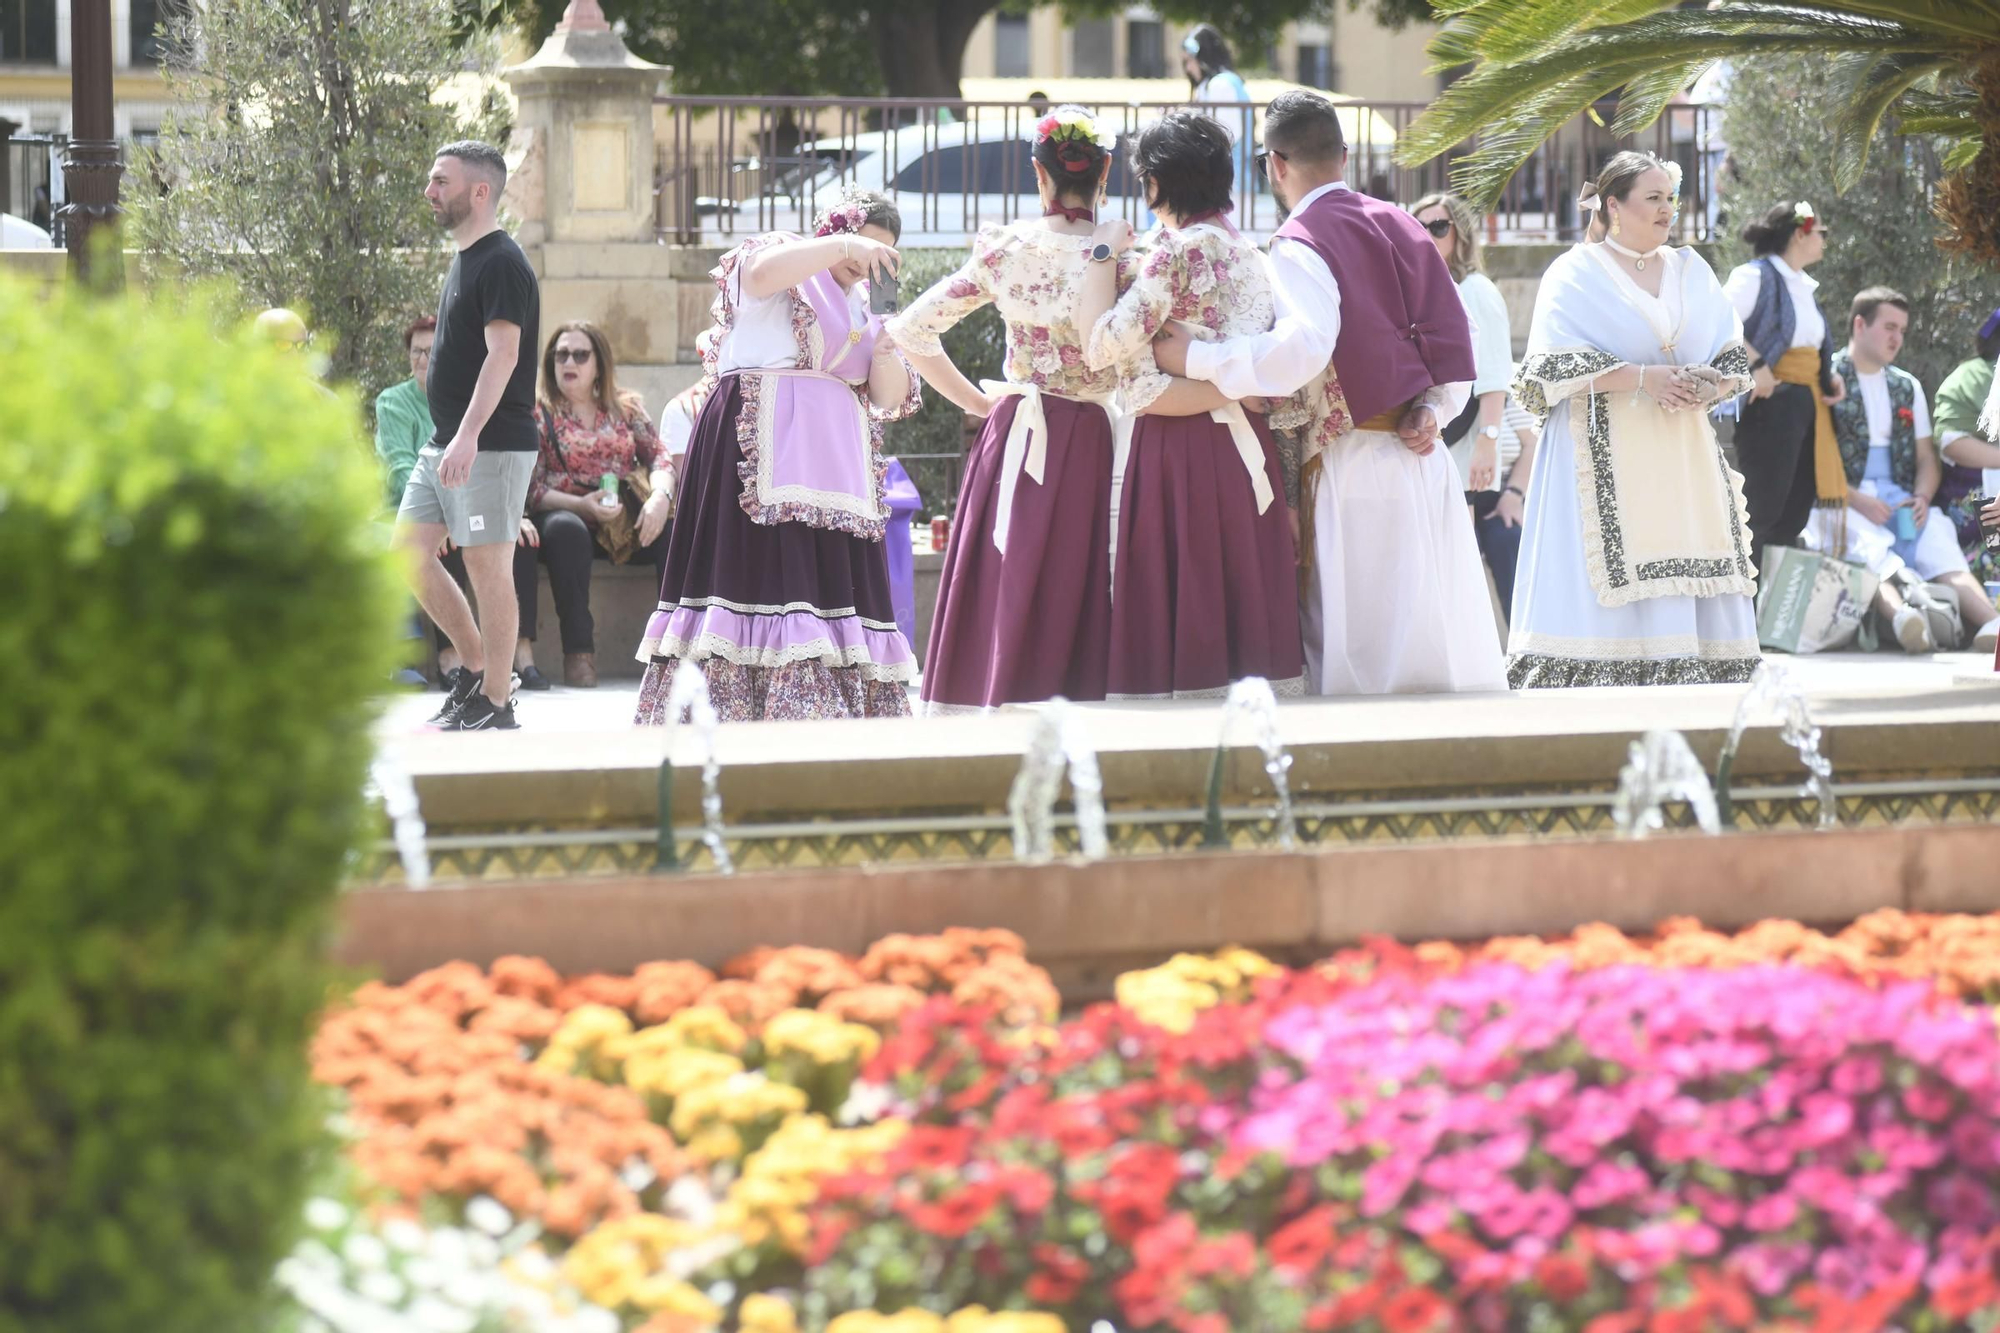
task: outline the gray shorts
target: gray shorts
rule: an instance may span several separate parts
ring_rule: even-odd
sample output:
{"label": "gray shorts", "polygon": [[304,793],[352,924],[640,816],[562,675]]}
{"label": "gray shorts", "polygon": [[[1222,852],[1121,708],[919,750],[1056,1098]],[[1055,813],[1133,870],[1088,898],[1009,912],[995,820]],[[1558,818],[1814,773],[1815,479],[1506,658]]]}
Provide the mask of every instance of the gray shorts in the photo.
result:
{"label": "gray shorts", "polygon": [[398,512],[399,522],[445,525],[453,542],[461,547],[516,541],[538,455],[533,451],[481,451],[476,455],[469,478],[459,487],[448,489],[439,482],[438,467],[444,451],[429,445],[420,451],[405,488]]}

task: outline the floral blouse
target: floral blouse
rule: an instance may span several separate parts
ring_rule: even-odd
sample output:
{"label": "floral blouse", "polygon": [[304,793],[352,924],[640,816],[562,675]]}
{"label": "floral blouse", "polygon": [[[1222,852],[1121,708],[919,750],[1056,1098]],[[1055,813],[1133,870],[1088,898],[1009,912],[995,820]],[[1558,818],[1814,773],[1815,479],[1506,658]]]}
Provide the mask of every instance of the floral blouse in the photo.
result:
{"label": "floral blouse", "polygon": [[609,473],[622,478],[639,467],[649,472],[670,465],[650,419],[635,402],[627,412],[599,412],[595,426],[586,427],[567,402],[555,406],[552,419],[548,404],[537,404],[536,414],[540,443],[537,464],[530,485],[527,506],[529,513],[539,512],[543,498],[552,489],[574,496],[587,496],[599,490],[602,475]]}
{"label": "floral blouse", "polygon": [[[986,226],[976,235],[968,261],[956,274],[932,286],[889,324],[897,344],[921,356],[941,353],[940,335],[986,304],[994,304],[1005,325],[1004,376],[1009,383],[1034,386],[1057,394],[1078,397],[1104,397],[1121,388],[1121,366],[1092,367],[1085,359],[1082,334],[1075,324],[1076,292],[1090,262],[1091,239],[1051,231],[1034,219],[1003,226]],[[1149,388],[1147,402],[1166,389],[1169,379],[1152,368],[1150,348],[1142,349],[1145,370],[1158,378],[1158,385]],[[1119,260],[1121,288],[1135,270],[1129,256]]]}
{"label": "floral blouse", "polygon": [[1135,272],[1116,305],[1087,332],[1086,361],[1093,367],[1118,366],[1124,375],[1125,410],[1142,412],[1171,382],[1152,368],[1150,344],[1168,321],[1186,323],[1195,339],[1214,342],[1265,333],[1275,323],[1275,298],[1269,270],[1254,247],[1218,226],[1202,223],[1181,232],[1162,227],[1149,238],[1151,248],[1139,256]]}

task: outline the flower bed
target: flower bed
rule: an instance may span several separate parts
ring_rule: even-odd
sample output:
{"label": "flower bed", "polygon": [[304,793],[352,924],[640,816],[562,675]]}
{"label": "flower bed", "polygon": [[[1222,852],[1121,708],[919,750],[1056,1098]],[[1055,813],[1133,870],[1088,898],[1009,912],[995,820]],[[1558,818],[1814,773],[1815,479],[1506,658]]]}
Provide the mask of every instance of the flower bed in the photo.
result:
{"label": "flower bed", "polygon": [[1004,931],[886,940],[858,960],[814,950],[765,950],[712,975],[686,964],[653,964],[628,977],[559,978],[532,959],[440,968],[399,988],[368,986],[326,1023],[314,1053],[322,1080],[347,1088],[359,1164],[409,1207],[449,1213],[497,1199],[560,1254],[561,1277],[628,1327],[668,1333],[734,1328],[765,1333],[1056,1333],[1104,1321],[1119,1330],[1436,1329],[1985,1328],[2000,1314],[2000,1039],[1991,1010],[1959,997],[1989,993],[1996,920],[1881,914],[1830,937],[1776,922],[1727,938],[1675,921],[1647,940],[1587,929],[1568,941],[1493,941],[1477,947],[1375,944],[1296,972],[1238,950],[1125,976],[1112,1003],[1055,1024],[1055,991]]}

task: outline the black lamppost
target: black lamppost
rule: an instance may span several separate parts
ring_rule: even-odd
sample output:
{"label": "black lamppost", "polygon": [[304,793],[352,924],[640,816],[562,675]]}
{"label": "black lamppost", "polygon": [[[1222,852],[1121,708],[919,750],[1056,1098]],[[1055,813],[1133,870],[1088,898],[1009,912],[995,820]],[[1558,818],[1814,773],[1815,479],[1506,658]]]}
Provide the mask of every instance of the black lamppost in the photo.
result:
{"label": "black lamppost", "polygon": [[[71,0],[72,127],[63,164],[66,197],[62,216],[72,275],[108,290],[123,284],[123,256],[116,237],[122,167],[113,116],[113,39],[109,0]],[[102,272],[93,272],[92,241],[110,233]]]}

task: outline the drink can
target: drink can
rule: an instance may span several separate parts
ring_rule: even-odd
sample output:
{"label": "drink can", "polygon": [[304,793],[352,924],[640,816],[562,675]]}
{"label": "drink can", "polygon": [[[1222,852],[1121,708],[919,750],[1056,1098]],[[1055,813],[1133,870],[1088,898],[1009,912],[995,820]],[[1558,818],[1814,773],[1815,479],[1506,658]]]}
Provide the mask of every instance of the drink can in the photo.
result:
{"label": "drink can", "polygon": [[2000,525],[1989,525],[1980,513],[1991,501],[1992,497],[1976,492],[1966,497],[1966,503],[1974,514],[1979,517],[1983,547],[1988,550],[2000,550]]}
{"label": "drink can", "polygon": [[943,553],[946,549],[948,541],[950,522],[949,518],[944,516],[938,516],[933,518],[931,525],[931,538],[932,548],[935,553]]}
{"label": "drink can", "polygon": [[1916,539],[1917,531],[1913,509],[1907,505],[1897,506],[1894,512],[1894,522],[1897,535],[1900,540],[1907,541]]}

